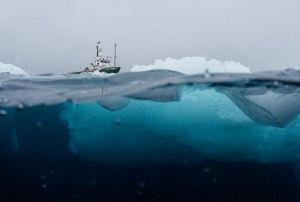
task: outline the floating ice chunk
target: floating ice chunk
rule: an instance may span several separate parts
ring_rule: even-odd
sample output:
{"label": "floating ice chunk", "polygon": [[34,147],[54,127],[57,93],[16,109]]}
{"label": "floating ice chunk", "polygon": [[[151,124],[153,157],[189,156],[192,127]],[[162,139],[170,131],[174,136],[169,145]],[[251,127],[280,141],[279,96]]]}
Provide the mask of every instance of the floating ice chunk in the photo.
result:
{"label": "floating ice chunk", "polygon": [[1,62],[0,63],[0,73],[8,73],[18,75],[28,75],[28,73],[23,70],[19,67],[15,66],[11,64],[5,64]]}
{"label": "floating ice chunk", "polygon": [[[226,91],[228,96],[240,109],[252,119],[256,122],[263,124],[270,125],[278,127],[284,127],[296,117],[300,112],[300,95],[295,93],[283,94],[269,90],[262,94],[256,94],[252,91],[245,88],[243,89],[233,89]],[[248,93],[247,91],[251,91],[252,93]]]}
{"label": "floating ice chunk", "polygon": [[179,88],[178,86],[167,86],[169,87],[164,87],[147,89],[147,90],[130,95],[129,97],[137,99],[141,99],[148,100],[164,102],[177,101],[181,100],[180,99],[180,95]]}
{"label": "floating ice chunk", "polygon": [[177,59],[167,58],[164,60],[156,60],[153,65],[136,65],[132,67],[131,71],[134,72],[147,71],[152,70],[165,69],[179,72],[185,74],[197,74],[204,73],[208,70],[211,73],[249,73],[251,72],[249,68],[245,66],[238,62],[232,61],[222,61],[214,59],[208,59],[204,57],[185,57],[181,59]]}
{"label": "floating ice chunk", "polygon": [[[170,162],[192,162],[205,158],[226,161],[234,161],[277,162],[300,162],[300,118],[296,118],[284,128],[280,128],[262,125],[257,123],[252,120],[224,94],[211,89],[193,90],[184,88],[179,102],[159,102],[136,100],[132,100],[128,106],[118,111],[111,112],[94,103],[75,105],[69,104],[61,116],[67,123],[71,134],[70,142],[76,147],[76,151],[87,158],[101,163],[110,164],[129,162],[141,162],[145,161],[157,163]],[[117,118],[122,120],[122,124],[115,124]]]}
{"label": "floating ice chunk", "polygon": [[[187,96],[179,102],[164,102],[142,101],[132,100],[128,106],[122,110],[111,112],[102,108],[96,104],[68,105],[62,115],[63,120],[67,121],[70,130],[71,138],[70,143],[81,155],[98,162],[112,164],[110,163],[135,162],[141,162],[145,161],[158,163],[167,162],[199,161],[202,160],[202,155],[196,154],[198,149],[193,150],[189,144],[183,140],[189,137],[189,133],[201,130],[202,127],[213,126],[216,124],[208,122],[209,118],[218,117],[218,111],[215,111],[208,106],[209,103],[218,103],[214,99],[221,100],[227,100],[227,103],[233,105],[225,95],[217,94],[219,96],[213,97],[208,97],[204,95],[200,100],[193,96]],[[245,115],[240,114],[243,118],[239,117],[239,121],[247,120],[251,122]],[[115,124],[116,117],[122,120],[122,124]],[[204,102],[202,102],[208,98],[208,104]]]}
{"label": "floating ice chunk", "polygon": [[[71,138],[71,143],[75,146],[81,155],[95,161],[108,164],[112,164],[128,162],[132,163],[141,162],[166,163],[170,162],[195,161],[202,161],[201,155],[196,157],[189,148],[180,146],[181,143],[177,141],[177,133],[175,128],[171,125],[170,124],[167,131],[159,125],[160,122],[167,123],[164,116],[162,120],[157,109],[165,110],[163,106],[168,105],[172,105],[172,103],[166,103],[146,101],[140,101],[132,100],[128,106],[124,109],[112,112],[104,109],[96,104],[70,105],[65,110],[62,115],[63,120],[67,121],[70,130]],[[117,118],[122,121],[122,124],[115,124]],[[175,119],[170,118],[170,123]],[[172,126],[174,130],[169,131]],[[147,102],[149,106],[145,105]],[[167,116],[172,115],[168,113]]]}
{"label": "floating ice chunk", "polygon": [[103,98],[97,102],[101,105],[101,106],[109,110],[114,111],[119,110],[126,107],[129,103],[129,100],[127,98],[119,97],[109,97],[107,98]]}

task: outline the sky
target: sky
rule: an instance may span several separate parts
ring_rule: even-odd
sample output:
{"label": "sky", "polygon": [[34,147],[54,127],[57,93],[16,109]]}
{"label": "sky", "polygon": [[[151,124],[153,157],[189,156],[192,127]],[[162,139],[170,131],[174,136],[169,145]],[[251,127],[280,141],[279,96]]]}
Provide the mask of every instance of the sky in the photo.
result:
{"label": "sky", "polygon": [[97,41],[101,41],[104,54],[113,55],[113,44],[118,42],[118,65],[122,66],[124,71],[128,70],[135,64],[152,64],[157,59],[163,59],[169,57],[178,59],[189,56],[202,56],[213,59],[237,61],[248,67],[253,71],[274,70],[300,66],[300,0],[294,0],[42,0],[0,0],[0,62],[15,64],[30,73],[64,73],[77,70],[93,61],[95,56],[95,45]]}

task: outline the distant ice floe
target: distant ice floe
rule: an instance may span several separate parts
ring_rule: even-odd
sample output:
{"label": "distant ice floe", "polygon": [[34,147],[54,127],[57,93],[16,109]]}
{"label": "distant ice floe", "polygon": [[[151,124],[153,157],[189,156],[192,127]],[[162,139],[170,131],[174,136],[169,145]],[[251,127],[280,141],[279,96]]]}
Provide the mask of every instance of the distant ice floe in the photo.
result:
{"label": "distant ice floe", "polygon": [[8,73],[18,75],[28,75],[28,73],[19,67],[16,66],[11,64],[7,64],[0,62],[0,73]]}
{"label": "distant ice floe", "polygon": [[186,57],[179,59],[167,58],[164,60],[159,59],[154,62],[154,64],[148,65],[136,65],[132,67],[131,71],[136,72],[154,70],[164,69],[169,70],[176,71],[181,73],[190,75],[195,74],[199,74],[207,72],[214,73],[251,73],[251,70],[247,67],[238,62],[232,61],[224,61],[213,59],[208,59],[204,57]]}

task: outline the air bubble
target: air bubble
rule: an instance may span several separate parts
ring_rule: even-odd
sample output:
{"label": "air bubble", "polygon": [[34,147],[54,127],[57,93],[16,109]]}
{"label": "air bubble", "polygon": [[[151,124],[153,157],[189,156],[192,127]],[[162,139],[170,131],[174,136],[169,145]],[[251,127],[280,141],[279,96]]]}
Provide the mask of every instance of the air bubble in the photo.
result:
{"label": "air bubble", "polygon": [[4,97],[0,97],[0,104],[4,104],[8,103],[8,99]]}
{"label": "air bubble", "polygon": [[48,187],[48,185],[46,184],[42,184],[42,188],[45,189],[49,188]]}
{"label": "air bubble", "polygon": [[218,182],[218,178],[216,177],[215,176],[212,180],[213,183],[217,183]]}
{"label": "air bubble", "polygon": [[279,84],[279,82],[278,81],[274,81],[273,84],[274,86],[278,86]]}
{"label": "air bubble", "polygon": [[18,104],[17,107],[18,112],[19,111],[23,111],[24,107],[22,104]]}
{"label": "air bubble", "polygon": [[143,195],[143,192],[141,191],[136,191],[136,195],[141,196]]}
{"label": "air bubble", "polygon": [[38,128],[42,128],[42,123],[38,121],[37,120],[36,125]]}
{"label": "air bubble", "polygon": [[185,166],[186,165],[189,163],[185,160],[184,160],[180,163]]}
{"label": "air bubble", "polygon": [[208,168],[206,168],[202,171],[205,173],[209,173],[210,171],[210,169]]}
{"label": "air bubble", "polygon": [[212,76],[211,75],[208,69],[206,69],[204,73],[204,77],[207,79],[208,79]]}
{"label": "air bubble", "polygon": [[121,125],[121,119],[120,118],[116,118],[114,122],[116,126],[117,125]]}
{"label": "air bubble", "polygon": [[139,186],[143,188],[146,186],[145,183],[141,182],[140,184],[139,182]]}
{"label": "air bubble", "polygon": [[77,199],[77,195],[75,194],[74,194],[70,197],[75,200]]}
{"label": "air bubble", "polygon": [[4,110],[0,110],[0,116],[4,117],[7,116],[7,112]]}

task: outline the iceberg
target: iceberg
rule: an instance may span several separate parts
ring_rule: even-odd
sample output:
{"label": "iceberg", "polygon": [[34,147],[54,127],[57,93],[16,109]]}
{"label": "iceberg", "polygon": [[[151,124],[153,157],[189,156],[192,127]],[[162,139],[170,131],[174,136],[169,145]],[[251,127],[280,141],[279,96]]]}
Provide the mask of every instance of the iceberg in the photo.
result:
{"label": "iceberg", "polygon": [[1,62],[0,63],[0,73],[8,73],[16,75],[28,75],[28,73],[19,67],[16,66],[11,64],[5,64]]}
{"label": "iceberg", "polygon": [[95,103],[83,104],[67,104],[61,118],[68,124],[71,136],[70,144],[82,155],[90,159],[101,163],[116,164],[126,161],[135,162],[143,162],[196,161],[207,159],[212,159],[224,161],[251,161],[268,163],[283,162],[298,162],[300,158],[300,121],[298,117],[285,128],[280,128],[262,125],[252,120],[224,94],[208,88],[197,90],[183,87],[180,102],[160,102],[141,100],[132,100],[128,106],[120,110],[111,112]]}
{"label": "iceberg", "polygon": [[[242,69],[245,73],[236,73],[238,65],[230,67],[221,62],[214,64],[219,66],[206,70],[210,61],[197,58],[183,58],[184,63],[180,60],[168,59],[162,61],[170,70],[155,70],[159,67],[146,71],[123,73],[105,78],[91,76],[57,75],[40,75],[27,77],[4,74],[0,75],[1,90],[0,107],[7,107],[49,105],[65,103],[61,118],[68,126],[70,134],[69,149],[73,152],[100,163],[115,164],[126,162],[159,162],[164,163],[175,162],[200,161],[204,159],[215,159],[225,161],[251,161],[268,163],[281,162],[300,162],[300,121],[298,115],[300,111],[299,71],[295,70],[280,72],[250,73],[249,68]],[[6,130],[4,135],[0,135],[1,139],[12,138],[2,148],[13,156],[18,153],[18,131]],[[190,59],[190,72],[205,71],[201,74],[186,75],[184,65]],[[207,61],[204,66],[193,62],[198,61]],[[181,68],[182,72],[175,72],[176,68]],[[220,70],[224,73],[211,73]],[[6,148],[14,148],[13,152]]]}
{"label": "iceberg", "polygon": [[[240,89],[236,88],[233,90],[227,90],[226,94],[231,100],[234,103],[246,114],[252,119],[258,123],[280,127],[284,127],[300,113],[300,96],[297,94],[289,94],[275,93],[271,91],[264,93],[257,94],[257,91],[251,95],[252,89]],[[164,60],[156,60],[153,65],[136,65],[130,70],[133,72],[148,71],[150,70],[165,69],[191,75],[195,74],[218,73],[251,73],[250,69],[240,63],[232,61],[222,61],[214,59],[210,60],[203,57],[186,57],[181,59],[176,59],[168,58]],[[164,93],[160,94],[164,96]],[[174,91],[172,94],[175,95]],[[271,75],[274,74],[270,72]]]}
{"label": "iceberg", "polygon": [[231,89],[226,91],[226,95],[246,114],[253,120],[258,123],[280,127],[284,127],[294,119],[300,112],[300,95],[297,93],[284,93],[274,92],[270,90],[267,90],[263,93],[258,93],[252,90],[246,89]]}
{"label": "iceberg", "polygon": [[204,57],[186,57],[179,59],[167,58],[163,60],[160,59],[155,61],[153,65],[134,65],[131,69],[132,72],[148,71],[153,70],[161,70],[161,69],[174,71],[189,75],[205,73],[207,71],[211,73],[251,73],[251,70],[247,67],[238,62],[232,61],[223,61],[215,59],[208,59]]}
{"label": "iceberg", "polygon": [[[273,89],[261,84],[251,88],[235,86],[227,88],[221,85],[214,87],[208,85],[182,85],[188,83],[180,73],[205,73],[207,67],[212,66],[208,72],[243,72],[250,73],[249,69],[237,63],[229,62],[208,61],[203,58],[185,58],[181,60],[168,59],[156,61],[154,65],[146,66],[133,66],[132,72],[150,70],[142,74],[148,75],[143,80],[139,81],[135,88],[131,85],[127,94],[123,94],[131,104],[123,103],[119,96],[114,102],[75,104],[66,104],[61,117],[68,125],[70,132],[70,149],[94,161],[107,164],[117,164],[129,161],[140,163],[145,161],[159,163],[197,161],[205,159],[211,159],[223,161],[250,161],[267,163],[290,162],[300,162],[300,121],[298,115],[300,111],[300,99],[297,91],[293,87],[285,88],[278,87]],[[259,75],[252,74],[249,78],[260,79],[269,78],[276,79],[279,74],[266,73]],[[110,78],[113,83],[122,81],[126,83],[136,74]],[[185,78],[192,82],[202,78],[203,74]],[[209,81],[222,82],[222,78],[227,78],[225,73],[218,81],[213,74]],[[162,67],[167,67],[168,72],[164,71],[158,74],[152,71]],[[159,75],[171,74],[169,80],[159,79]],[[155,75],[156,81],[150,79]],[[172,85],[168,85],[170,81]]]}

